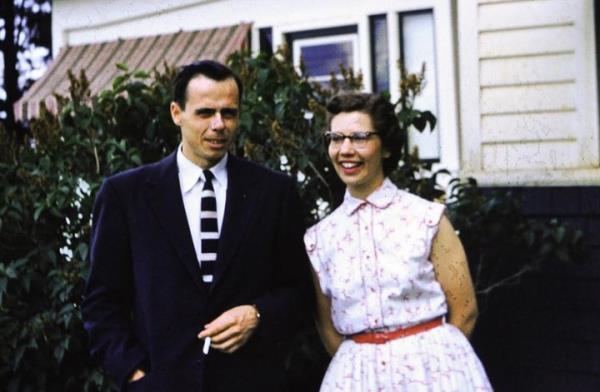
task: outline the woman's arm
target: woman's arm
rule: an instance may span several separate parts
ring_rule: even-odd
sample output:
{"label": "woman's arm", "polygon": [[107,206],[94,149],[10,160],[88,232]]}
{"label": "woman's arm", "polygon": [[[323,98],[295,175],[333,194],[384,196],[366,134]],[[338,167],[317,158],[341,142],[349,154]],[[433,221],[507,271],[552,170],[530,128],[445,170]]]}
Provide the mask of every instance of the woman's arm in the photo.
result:
{"label": "woman's arm", "polygon": [[446,296],[449,309],[449,322],[461,330],[468,338],[474,327],[478,312],[475,294],[464,249],[447,216],[442,216],[437,233],[433,240],[431,252],[431,258],[437,278]]}
{"label": "woman's arm", "polygon": [[331,302],[329,298],[322,293],[317,274],[313,270],[312,272],[315,290],[317,310],[316,321],[317,330],[328,353],[333,356],[343,340],[343,336],[336,331],[331,320]]}

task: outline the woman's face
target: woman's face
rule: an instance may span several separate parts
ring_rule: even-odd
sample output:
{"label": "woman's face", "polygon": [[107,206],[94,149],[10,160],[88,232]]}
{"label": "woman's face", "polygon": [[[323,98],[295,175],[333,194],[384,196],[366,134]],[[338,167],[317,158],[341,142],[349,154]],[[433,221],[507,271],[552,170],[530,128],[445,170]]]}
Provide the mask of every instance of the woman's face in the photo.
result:
{"label": "woman's face", "polygon": [[[380,137],[376,135],[370,135],[362,147],[354,145],[350,139],[346,138],[338,145],[330,143],[328,147],[328,154],[339,177],[346,185],[351,196],[361,199],[365,199],[382,184],[384,177],[382,159],[389,157],[390,153],[383,149]],[[350,136],[356,132],[376,132],[369,115],[358,111],[352,112],[342,112],[334,116],[331,121],[330,132]]]}

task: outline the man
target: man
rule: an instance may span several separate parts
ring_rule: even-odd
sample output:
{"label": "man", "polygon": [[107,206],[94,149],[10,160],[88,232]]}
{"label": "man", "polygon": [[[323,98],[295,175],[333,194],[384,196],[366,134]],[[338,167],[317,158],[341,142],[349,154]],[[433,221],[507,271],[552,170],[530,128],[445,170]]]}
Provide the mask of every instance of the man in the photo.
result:
{"label": "man", "polygon": [[91,338],[91,351],[122,390],[177,391],[284,391],[283,349],[303,319],[309,319],[310,278],[306,276],[307,261],[302,240],[303,228],[300,202],[292,179],[227,153],[234,140],[239,120],[242,86],[238,77],[228,67],[213,61],[201,61],[181,68],[174,81],[174,99],[170,107],[173,122],[181,128],[182,143],[175,152],[159,162],[124,172],[106,179],[98,193],[94,210],[90,258],[91,269],[82,306],[84,325]]}

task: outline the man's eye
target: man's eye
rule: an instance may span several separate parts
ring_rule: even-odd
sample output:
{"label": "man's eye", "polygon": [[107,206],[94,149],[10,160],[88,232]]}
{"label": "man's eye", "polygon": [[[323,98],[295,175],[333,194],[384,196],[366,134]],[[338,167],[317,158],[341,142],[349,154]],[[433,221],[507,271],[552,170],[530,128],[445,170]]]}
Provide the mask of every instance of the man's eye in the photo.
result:
{"label": "man's eye", "polygon": [[205,118],[213,116],[216,112],[216,110],[214,109],[205,108],[203,109],[199,109],[195,112],[201,117],[203,117]]}
{"label": "man's eye", "polygon": [[222,109],[221,111],[221,115],[223,118],[227,118],[229,119],[237,117],[238,111],[237,109]]}
{"label": "man's eye", "polygon": [[332,133],[331,135],[330,133],[330,139],[335,142],[339,142],[344,140],[344,135]]}

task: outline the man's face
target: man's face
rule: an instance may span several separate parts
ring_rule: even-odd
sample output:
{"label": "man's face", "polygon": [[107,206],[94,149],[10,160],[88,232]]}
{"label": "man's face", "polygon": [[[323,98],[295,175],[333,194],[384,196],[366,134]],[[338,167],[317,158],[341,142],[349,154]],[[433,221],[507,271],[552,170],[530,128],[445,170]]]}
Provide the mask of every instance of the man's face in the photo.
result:
{"label": "man's face", "polygon": [[204,169],[210,168],[220,161],[227,151],[234,140],[239,120],[238,88],[233,78],[229,78],[222,81],[217,81],[200,74],[190,80],[187,87],[185,109],[181,108],[175,101],[171,103],[170,110],[174,123],[181,128],[183,155]]}

